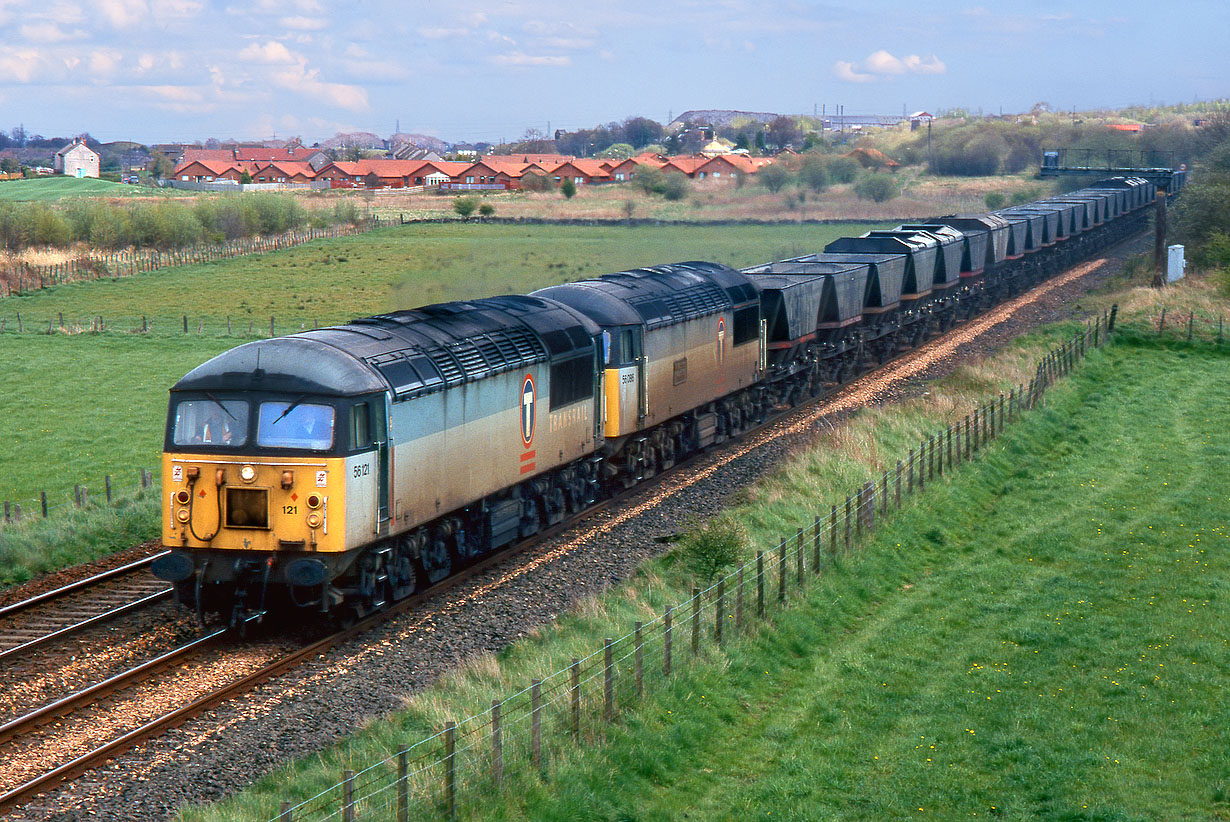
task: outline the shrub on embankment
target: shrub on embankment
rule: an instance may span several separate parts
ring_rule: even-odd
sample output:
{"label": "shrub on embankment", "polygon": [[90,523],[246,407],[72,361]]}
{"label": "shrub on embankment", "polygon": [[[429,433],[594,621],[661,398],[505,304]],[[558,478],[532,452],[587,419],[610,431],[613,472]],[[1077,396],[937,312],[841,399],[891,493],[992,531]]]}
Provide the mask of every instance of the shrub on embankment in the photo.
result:
{"label": "shrub on embankment", "polygon": [[0,201],[0,246],[14,252],[33,246],[66,247],[78,242],[99,249],[144,248],[173,249],[204,241],[219,242],[253,236],[278,234],[311,225],[317,227],[360,220],[358,208],[351,202],[339,202],[330,209],[307,211],[298,197],[261,193],[191,200],[171,200],[154,203],[123,203],[78,200],[57,204]]}

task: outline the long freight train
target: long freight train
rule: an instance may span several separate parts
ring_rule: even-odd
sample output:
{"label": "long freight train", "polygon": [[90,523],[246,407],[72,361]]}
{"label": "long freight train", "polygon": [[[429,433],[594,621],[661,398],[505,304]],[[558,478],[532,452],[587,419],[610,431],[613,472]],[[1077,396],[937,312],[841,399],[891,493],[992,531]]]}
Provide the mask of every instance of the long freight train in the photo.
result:
{"label": "long freight train", "polygon": [[986,214],[949,216],[837,240],[818,253],[738,270],[705,261],[656,266],[509,296],[427,306],[239,346],[195,368],[171,389],[162,471],[163,545],[171,551],[154,563],[153,573],[174,584],[181,604],[234,619],[254,610],[295,607],[363,615],[437,581],[488,552],[532,535],[708,446],[747,430],[774,408],[799,404],[1142,229],[1157,188],[1141,178],[1114,178],[1066,195]]}

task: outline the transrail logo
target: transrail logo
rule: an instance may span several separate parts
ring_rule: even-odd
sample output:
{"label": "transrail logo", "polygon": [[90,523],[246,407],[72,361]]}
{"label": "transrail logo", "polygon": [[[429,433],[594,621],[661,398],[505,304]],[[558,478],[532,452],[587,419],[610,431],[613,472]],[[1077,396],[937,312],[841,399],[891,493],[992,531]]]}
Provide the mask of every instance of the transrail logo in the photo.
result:
{"label": "transrail logo", "polygon": [[523,380],[521,395],[521,433],[524,445],[528,447],[532,444],[535,431],[536,415],[536,388],[532,375],[526,374]]}

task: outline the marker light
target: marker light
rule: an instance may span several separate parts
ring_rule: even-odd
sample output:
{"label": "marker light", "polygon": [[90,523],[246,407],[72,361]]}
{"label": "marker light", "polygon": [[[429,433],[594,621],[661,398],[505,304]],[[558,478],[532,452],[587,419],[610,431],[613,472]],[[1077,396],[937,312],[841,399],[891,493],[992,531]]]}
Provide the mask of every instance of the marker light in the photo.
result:
{"label": "marker light", "polygon": [[243,482],[250,483],[255,480],[256,474],[254,467],[250,465],[244,465],[240,470],[240,476]]}

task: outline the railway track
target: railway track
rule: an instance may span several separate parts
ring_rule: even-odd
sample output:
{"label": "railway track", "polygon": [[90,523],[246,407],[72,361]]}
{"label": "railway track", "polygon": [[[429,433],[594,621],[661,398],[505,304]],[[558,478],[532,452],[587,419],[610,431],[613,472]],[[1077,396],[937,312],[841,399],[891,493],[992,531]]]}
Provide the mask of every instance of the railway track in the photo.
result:
{"label": "railway track", "polygon": [[[391,617],[409,611],[479,573],[574,526],[579,518],[589,517],[677,473],[710,452],[704,452],[683,461],[652,479],[581,513],[578,517],[549,529],[528,540],[495,553],[446,580],[334,634],[304,646],[220,687],[132,728],[88,752],[54,766],[41,775],[0,794],[0,813],[7,813],[39,795],[98,766],[126,750],[260,685],[383,623]],[[88,706],[143,683],[162,672],[175,669],[209,649],[221,646],[231,633],[221,629],[101,683],[64,698],[0,726],[0,751],[42,725],[60,720]],[[832,398],[826,394],[807,403],[774,413],[760,425],[727,441],[726,445],[748,439],[787,416]],[[918,353],[926,345],[903,353],[871,373],[877,373]],[[931,340],[937,342],[981,322],[977,318]],[[0,609],[0,618],[17,611],[27,603]],[[1009,309],[1009,304],[1029,298],[1029,293],[1005,302],[999,309]],[[54,598],[55,591],[29,602]],[[854,387],[848,382],[843,389]]]}
{"label": "railway track", "polygon": [[60,640],[112,619],[169,599],[172,593],[171,586],[148,575],[148,567],[159,554],[92,576],[13,604],[0,608],[0,661],[28,653],[51,642]]}

